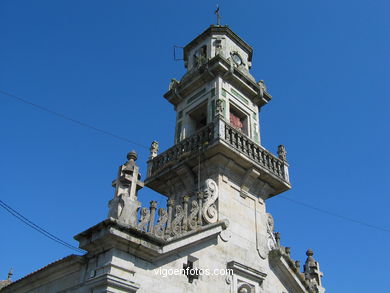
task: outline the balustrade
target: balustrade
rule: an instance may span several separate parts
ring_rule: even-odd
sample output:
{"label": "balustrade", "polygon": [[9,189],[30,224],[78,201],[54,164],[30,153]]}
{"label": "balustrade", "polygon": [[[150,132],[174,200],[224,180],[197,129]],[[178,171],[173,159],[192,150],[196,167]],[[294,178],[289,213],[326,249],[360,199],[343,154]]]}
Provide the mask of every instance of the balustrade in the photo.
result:
{"label": "balustrade", "polygon": [[219,138],[238,151],[254,161],[274,175],[289,183],[287,171],[288,166],[285,160],[285,149],[281,150],[278,158],[250,139],[249,137],[239,130],[234,128],[222,118],[218,117],[215,121],[202,128],[193,135],[177,143],[177,144],[166,151],[151,159],[150,163],[151,167],[149,175],[151,177],[155,175],[172,163],[176,162],[192,152],[197,151],[207,142],[211,142],[215,139]]}

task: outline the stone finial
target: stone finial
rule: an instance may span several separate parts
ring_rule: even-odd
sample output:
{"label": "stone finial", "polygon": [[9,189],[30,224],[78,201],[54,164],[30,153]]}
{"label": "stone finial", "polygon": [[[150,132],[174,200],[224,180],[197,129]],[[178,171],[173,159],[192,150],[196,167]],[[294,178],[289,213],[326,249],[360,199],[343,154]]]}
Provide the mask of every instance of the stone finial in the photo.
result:
{"label": "stone finial", "polygon": [[149,159],[152,159],[157,156],[159,147],[159,145],[157,141],[153,141],[151,144],[150,150],[150,154]]}
{"label": "stone finial", "polygon": [[280,159],[284,161],[286,161],[286,155],[287,153],[285,148],[284,145],[279,145],[278,147],[278,151],[277,151],[279,158]]}
{"label": "stone finial", "polygon": [[314,255],[313,251],[309,248],[306,252],[306,254],[308,257],[312,257]]}
{"label": "stone finial", "polygon": [[128,224],[132,225],[136,223],[137,212],[140,205],[140,203],[137,199],[137,191],[145,185],[141,180],[139,169],[135,161],[137,160],[137,153],[133,150],[127,154],[128,161],[119,167],[117,178],[113,181],[112,186],[115,187],[115,194],[113,199],[109,201],[109,210],[108,217],[113,218],[124,224]]}
{"label": "stone finial", "polygon": [[11,279],[13,275],[13,269],[11,268],[8,273],[7,280],[10,281],[11,281]]}
{"label": "stone finial", "polygon": [[277,232],[275,233],[274,234],[275,238],[278,248],[280,245],[280,234],[281,233]]}
{"label": "stone finial", "polygon": [[295,262],[295,266],[297,269],[298,271],[300,269],[300,265],[301,265],[299,260],[298,260],[296,261]]}
{"label": "stone finial", "polygon": [[140,174],[138,171],[139,169],[135,162],[136,161],[138,157],[137,153],[133,150],[127,154],[127,158],[128,160],[124,165],[119,168],[122,170],[118,171],[123,174],[133,175],[135,170],[137,174],[137,175],[134,176],[138,176],[137,179],[140,179]]}
{"label": "stone finial", "polygon": [[135,153],[137,152],[133,150],[131,151],[127,154],[127,159],[130,161],[136,161],[138,157],[137,153]]}
{"label": "stone finial", "polygon": [[151,202],[150,200],[150,209],[156,209],[157,207],[157,201],[152,200]]}
{"label": "stone finial", "polygon": [[172,78],[169,84],[169,90],[175,89],[179,84],[179,81],[174,78]]}
{"label": "stone finial", "polygon": [[309,283],[311,288],[316,292],[324,292],[321,279],[323,275],[324,274],[320,271],[319,264],[314,258],[313,256],[314,254],[312,250],[308,249],[306,253],[307,257],[306,261],[304,265],[304,274],[305,278]]}
{"label": "stone finial", "polygon": [[265,84],[264,80],[260,80],[257,84],[259,85],[260,91],[260,97],[263,97],[264,96],[264,92],[267,92],[267,88]]}

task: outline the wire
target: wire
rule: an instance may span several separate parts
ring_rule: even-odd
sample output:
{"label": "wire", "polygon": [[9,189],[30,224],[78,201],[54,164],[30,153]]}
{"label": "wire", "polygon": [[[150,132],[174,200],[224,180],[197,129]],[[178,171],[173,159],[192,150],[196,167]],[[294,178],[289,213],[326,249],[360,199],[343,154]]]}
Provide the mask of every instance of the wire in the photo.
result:
{"label": "wire", "polygon": [[358,224],[372,228],[381,231],[385,232],[390,233],[390,230],[379,226],[374,225],[358,220],[348,217],[329,211],[301,202],[293,199],[282,196],[278,197],[286,200],[313,210],[332,216]]}
{"label": "wire", "polygon": [[[91,129],[104,134],[146,149],[148,149],[148,147],[141,144],[99,128],[76,119],[74,119],[58,112],[52,110],[36,103],[34,103],[7,92],[0,89],[0,93],[7,96],[12,98],[22,103],[29,105],[53,115],[87,128]],[[84,253],[84,251],[60,239],[32,222],[0,200],[0,206],[27,225],[41,233],[47,237],[71,249]],[[329,211],[295,200],[282,196],[278,198],[280,198],[281,198],[294,203],[316,211],[348,221],[378,230],[385,232],[390,233],[390,230],[385,228],[374,225],[358,220],[348,217]],[[200,153],[199,155],[199,162],[200,160]],[[199,184],[199,177],[198,179],[198,186]],[[200,167],[198,171],[200,173]],[[197,176],[200,177],[200,174]]]}
{"label": "wire", "polygon": [[62,245],[79,253],[85,253],[85,251],[57,237],[41,227],[37,225],[28,219],[8,205],[4,202],[0,200],[0,206],[6,210],[9,213],[21,221],[25,224],[42,234],[52,240]]}
{"label": "wire", "polygon": [[120,140],[125,141],[132,144],[143,148],[148,149],[148,147],[133,141],[121,136],[117,135],[105,130],[96,127],[76,119],[74,119],[58,112],[52,110],[43,106],[29,101],[7,92],[0,89],[0,93],[7,96],[12,98],[22,103],[29,105],[46,112],[63,119],[74,123],[79,125],[96,131],[102,133]]}

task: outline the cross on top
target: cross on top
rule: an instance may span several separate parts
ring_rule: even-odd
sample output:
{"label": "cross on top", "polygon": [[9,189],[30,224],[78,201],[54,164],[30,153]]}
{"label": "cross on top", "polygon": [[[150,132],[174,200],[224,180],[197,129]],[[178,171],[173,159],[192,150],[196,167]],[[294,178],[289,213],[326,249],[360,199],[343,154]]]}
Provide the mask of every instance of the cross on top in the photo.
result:
{"label": "cross on top", "polygon": [[217,10],[216,8],[215,13],[217,16],[217,25],[220,26],[221,25],[220,20],[221,20],[221,16],[219,12],[220,8],[219,9],[219,5],[217,5]]}

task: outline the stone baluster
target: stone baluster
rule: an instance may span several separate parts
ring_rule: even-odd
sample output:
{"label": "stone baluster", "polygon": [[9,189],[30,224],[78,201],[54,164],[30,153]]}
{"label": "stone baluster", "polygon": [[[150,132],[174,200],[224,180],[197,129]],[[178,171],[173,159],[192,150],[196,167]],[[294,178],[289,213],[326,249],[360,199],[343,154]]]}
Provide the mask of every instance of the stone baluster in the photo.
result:
{"label": "stone baluster", "polygon": [[265,151],[263,150],[261,151],[262,165],[264,166],[268,165],[267,164]]}
{"label": "stone baluster", "polygon": [[260,161],[260,151],[259,147],[255,146],[255,160],[260,163],[261,159]]}
{"label": "stone baluster", "polygon": [[254,157],[254,144],[251,142],[250,141],[248,148],[248,153],[250,158],[254,159],[255,155]]}
{"label": "stone baluster", "polygon": [[235,134],[236,146],[240,151],[242,147],[242,140],[240,135],[237,131]]}
{"label": "stone baluster", "polygon": [[152,233],[153,233],[153,229],[155,218],[155,214],[157,206],[157,202],[155,201],[150,201],[150,216],[149,227],[148,231]]}
{"label": "stone baluster", "polygon": [[276,161],[276,172],[278,176],[279,176],[283,175],[281,173],[281,163],[278,161]]}
{"label": "stone baluster", "polygon": [[243,139],[244,143],[243,146],[243,150],[246,154],[249,158],[250,156],[250,146],[249,139],[248,139],[244,136],[243,135]]}
{"label": "stone baluster", "polygon": [[271,158],[271,171],[274,173],[276,173],[275,159],[272,157]]}

